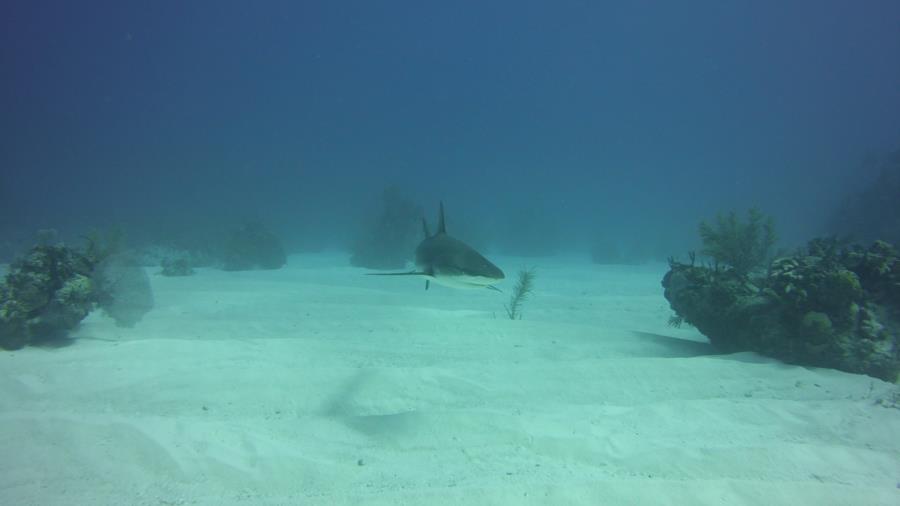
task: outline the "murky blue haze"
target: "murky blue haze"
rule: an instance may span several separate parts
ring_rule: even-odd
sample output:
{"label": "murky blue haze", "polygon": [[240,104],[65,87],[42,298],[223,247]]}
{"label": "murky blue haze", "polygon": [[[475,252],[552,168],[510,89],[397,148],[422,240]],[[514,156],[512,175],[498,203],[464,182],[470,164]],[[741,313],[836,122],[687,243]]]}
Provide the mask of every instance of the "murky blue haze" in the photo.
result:
{"label": "murky blue haze", "polygon": [[599,235],[657,254],[682,252],[696,244],[696,223],[718,211],[756,206],[776,216],[783,241],[792,245],[820,232],[837,202],[873,178],[860,164],[897,148],[900,137],[900,4],[893,0],[845,1],[540,2],[536,1],[452,2],[18,1],[0,6],[0,207],[0,225],[7,242],[29,241],[35,229],[52,227],[69,237],[91,227],[121,225],[138,244],[192,235],[255,218],[277,230],[292,250],[346,247],[386,186],[398,185],[430,213],[443,198],[460,234],[488,248],[508,235],[553,232],[560,251],[578,251]]}

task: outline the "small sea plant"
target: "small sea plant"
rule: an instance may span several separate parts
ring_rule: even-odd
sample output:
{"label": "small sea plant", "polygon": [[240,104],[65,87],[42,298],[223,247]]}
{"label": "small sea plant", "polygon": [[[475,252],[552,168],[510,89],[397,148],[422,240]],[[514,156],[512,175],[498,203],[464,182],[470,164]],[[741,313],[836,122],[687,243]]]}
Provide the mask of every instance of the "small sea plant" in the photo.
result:
{"label": "small sea plant", "polygon": [[754,208],[747,211],[747,221],[741,221],[733,210],[727,215],[718,214],[715,226],[704,222],[700,222],[699,231],[703,246],[702,253],[713,259],[717,265],[722,264],[729,266],[739,275],[748,275],[754,270],[765,265],[770,259],[771,251],[777,240],[773,219]]}
{"label": "small sea plant", "polygon": [[104,233],[94,229],[90,230],[83,238],[86,244],[83,250],[83,256],[89,261],[92,266],[96,266],[123,251],[125,240],[125,235],[123,230],[119,228],[113,228]]}
{"label": "small sea plant", "polygon": [[513,289],[513,294],[511,295],[509,304],[504,306],[510,320],[519,320],[522,318],[521,309],[521,305],[532,293],[534,284],[535,272],[533,268],[521,269],[518,275],[518,280]]}
{"label": "small sea plant", "polygon": [[680,328],[685,323],[683,315],[678,314],[674,314],[669,317],[668,322],[668,326],[675,328]]}

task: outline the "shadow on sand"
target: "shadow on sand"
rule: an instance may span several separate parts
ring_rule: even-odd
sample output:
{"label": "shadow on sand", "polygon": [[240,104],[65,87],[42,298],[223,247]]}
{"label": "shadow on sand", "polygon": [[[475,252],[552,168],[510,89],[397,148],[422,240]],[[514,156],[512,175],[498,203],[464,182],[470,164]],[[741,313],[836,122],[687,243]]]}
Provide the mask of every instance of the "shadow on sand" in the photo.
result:
{"label": "shadow on sand", "polygon": [[633,331],[634,335],[643,340],[647,348],[641,355],[665,358],[681,358],[701,356],[719,355],[709,342],[701,342],[646,332]]}

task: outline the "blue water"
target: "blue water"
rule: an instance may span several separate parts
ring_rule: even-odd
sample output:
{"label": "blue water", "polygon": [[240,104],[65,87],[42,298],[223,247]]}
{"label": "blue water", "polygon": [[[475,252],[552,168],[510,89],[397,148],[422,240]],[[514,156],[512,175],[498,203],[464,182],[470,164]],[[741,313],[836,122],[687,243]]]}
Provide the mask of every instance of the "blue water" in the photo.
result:
{"label": "blue water", "polygon": [[502,242],[506,234],[529,234],[513,217],[527,211],[537,217],[536,231],[552,230],[559,249],[576,248],[598,234],[634,244],[651,237],[669,251],[684,251],[696,241],[696,223],[718,211],[756,206],[777,217],[782,238],[791,245],[821,231],[832,206],[875,176],[860,168],[865,159],[895,150],[900,139],[900,5],[894,0],[766,2],[562,2],[516,1],[470,2],[269,1],[261,4],[229,1],[87,2],[12,0],[2,6],[0,57],[0,224],[4,238],[27,243],[35,229],[53,227],[65,236],[90,227],[121,225],[134,241],[157,241],[247,219],[259,219],[275,229],[292,248],[345,247],[385,186],[398,185],[428,210],[443,198],[460,226]]}
{"label": "blue water", "polygon": [[[90,289],[100,306],[56,343],[0,352],[0,504],[836,504],[900,504],[899,386],[831,369],[788,364],[750,352],[716,355],[697,328],[668,326],[672,313],[660,285],[670,254],[684,260],[698,245],[698,222],[754,206],[775,219],[781,249],[830,233],[900,241],[900,141],[900,4],[897,0],[465,1],[6,0],[0,3],[0,275],[22,268],[8,261],[38,241],[81,245],[90,229],[123,231],[132,250],[90,266],[92,278],[54,287],[59,274],[9,276],[0,297],[28,301],[4,306],[4,319],[18,323]],[[439,202],[445,203],[447,231],[504,268],[506,279],[482,275],[504,291],[456,290],[417,278],[363,276],[412,258],[422,214],[435,231]],[[249,242],[254,244],[281,269],[235,272],[226,266]],[[536,268],[535,290],[516,321],[505,318],[519,272]],[[375,228],[385,188],[404,198],[400,213]],[[450,275],[472,252],[442,236]],[[193,276],[169,277],[160,261],[195,263]],[[854,303],[850,314],[873,336],[879,322]],[[802,327],[831,329],[829,315],[809,310]],[[0,344],[22,329],[2,321]],[[834,290],[857,291],[842,274],[834,279]],[[229,233],[250,222],[251,241]],[[52,286],[43,298],[26,281]]]}

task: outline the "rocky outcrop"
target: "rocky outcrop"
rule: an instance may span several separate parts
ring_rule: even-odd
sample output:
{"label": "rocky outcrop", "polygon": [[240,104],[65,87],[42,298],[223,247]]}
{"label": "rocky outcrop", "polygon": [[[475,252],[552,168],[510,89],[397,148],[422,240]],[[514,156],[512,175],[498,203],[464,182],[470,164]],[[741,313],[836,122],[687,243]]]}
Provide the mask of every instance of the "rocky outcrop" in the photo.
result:
{"label": "rocky outcrop", "polygon": [[675,313],[672,324],[688,323],[707,336],[715,347],[724,352],[753,351],[796,364],[832,368],[849,372],[866,374],[894,382],[900,369],[900,260],[893,246],[880,241],[867,248],[858,246],[842,247],[834,240],[821,239],[810,242],[804,253],[775,260],[765,275],[754,277],[731,268],[718,268],[670,261],[670,269],[662,281],[666,297]]}
{"label": "rocky outcrop", "polygon": [[63,336],[89,314],[96,299],[95,285],[92,281],[93,266],[88,258],[74,250],[61,246],[36,246],[24,257],[14,262],[0,287],[0,347],[7,349],[17,349],[26,345]]}

